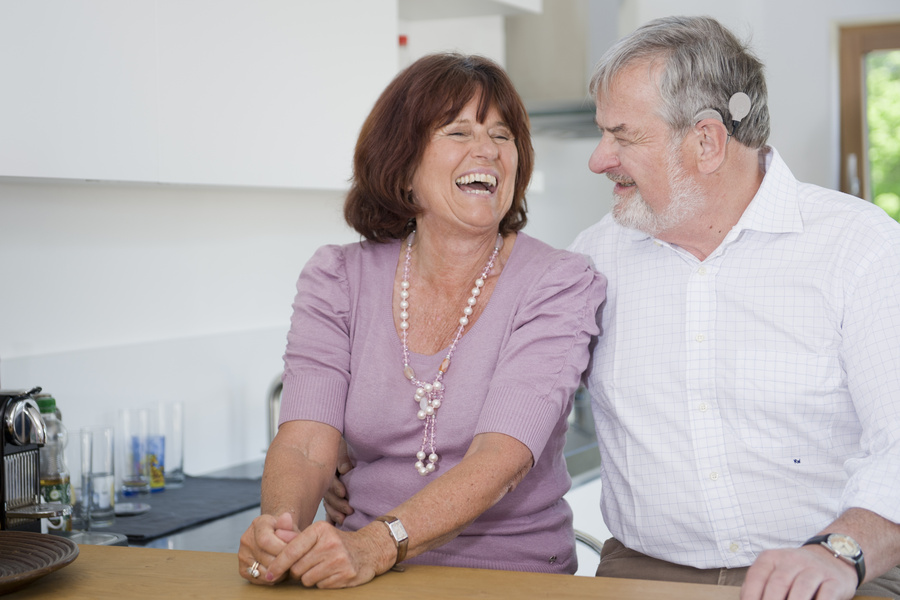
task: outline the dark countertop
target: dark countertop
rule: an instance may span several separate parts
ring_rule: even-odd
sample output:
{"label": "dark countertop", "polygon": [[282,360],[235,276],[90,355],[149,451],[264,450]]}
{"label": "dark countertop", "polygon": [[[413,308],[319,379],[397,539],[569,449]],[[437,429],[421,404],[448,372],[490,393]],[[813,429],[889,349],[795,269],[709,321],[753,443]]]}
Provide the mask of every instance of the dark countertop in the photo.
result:
{"label": "dark countertop", "polygon": [[[175,533],[157,538],[145,543],[132,543],[129,545],[138,547],[218,552],[237,552],[240,538],[260,511],[258,506],[213,521],[184,529]],[[262,476],[264,460],[260,460],[205,474],[203,476],[256,479]],[[324,509],[320,507],[315,520],[325,519]]]}

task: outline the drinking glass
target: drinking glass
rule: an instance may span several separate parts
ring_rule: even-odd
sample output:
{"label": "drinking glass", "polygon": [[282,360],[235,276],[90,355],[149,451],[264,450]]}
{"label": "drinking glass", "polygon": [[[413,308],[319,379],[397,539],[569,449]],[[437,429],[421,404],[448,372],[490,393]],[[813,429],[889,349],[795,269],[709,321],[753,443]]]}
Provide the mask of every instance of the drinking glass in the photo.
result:
{"label": "drinking glass", "polygon": [[179,402],[169,402],[158,405],[159,429],[164,438],[165,459],[164,468],[165,487],[170,488],[177,488],[182,486],[184,482],[184,421],[183,404]]}
{"label": "drinking glass", "polygon": [[82,525],[89,532],[93,526],[108,527],[115,522],[115,441],[114,430],[108,426],[94,429],[85,428],[81,429],[81,455]]}
{"label": "drinking glass", "polygon": [[123,496],[131,496],[150,492],[150,465],[147,447],[150,423],[150,411],[146,409],[122,409],[117,412],[116,443],[119,470],[121,474],[121,490]]}

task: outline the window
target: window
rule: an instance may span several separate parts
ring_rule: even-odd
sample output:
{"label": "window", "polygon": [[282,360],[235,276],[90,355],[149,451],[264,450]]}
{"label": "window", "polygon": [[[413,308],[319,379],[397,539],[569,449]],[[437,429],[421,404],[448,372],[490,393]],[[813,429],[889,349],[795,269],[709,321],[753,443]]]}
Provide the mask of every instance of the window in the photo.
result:
{"label": "window", "polygon": [[865,26],[841,27],[840,32],[841,171],[840,176],[841,190],[873,201],[884,209],[896,219],[900,220],[900,138],[897,133],[900,129],[900,23]]}

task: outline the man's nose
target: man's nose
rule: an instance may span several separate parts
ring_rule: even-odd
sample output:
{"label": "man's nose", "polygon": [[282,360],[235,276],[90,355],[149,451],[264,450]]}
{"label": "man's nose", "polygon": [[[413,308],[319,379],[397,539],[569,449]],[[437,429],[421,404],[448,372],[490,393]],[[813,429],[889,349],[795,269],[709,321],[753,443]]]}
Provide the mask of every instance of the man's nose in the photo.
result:
{"label": "man's nose", "polygon": [[618,157],[614,149],[614,145],[608,136],[604,135],[592,153],[589,160],[589,168],[593,173],[601,174],[619,165]]}

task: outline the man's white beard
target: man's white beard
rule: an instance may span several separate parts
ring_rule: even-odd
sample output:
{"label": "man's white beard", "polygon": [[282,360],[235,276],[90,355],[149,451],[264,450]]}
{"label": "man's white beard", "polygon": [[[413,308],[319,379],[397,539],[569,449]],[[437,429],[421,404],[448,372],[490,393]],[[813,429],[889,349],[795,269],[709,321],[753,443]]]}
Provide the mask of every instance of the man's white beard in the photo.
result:
{"label": "man's white beard", "polygon": [[622,226],[639,230],[653,236],[672,229],[684,223],[698,213],[704,201],[704,197],[700,186],[689,178],[680,161],[676,160],[676,149],[671,147],[667,161],[666,170],[671,189],[670,202],[662,212],[656,213],[642,197],[639,190],[635,188],[628,197],[616,195],[612,213],[615,220]]}

